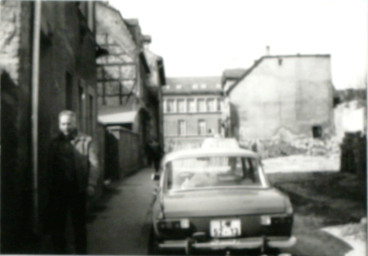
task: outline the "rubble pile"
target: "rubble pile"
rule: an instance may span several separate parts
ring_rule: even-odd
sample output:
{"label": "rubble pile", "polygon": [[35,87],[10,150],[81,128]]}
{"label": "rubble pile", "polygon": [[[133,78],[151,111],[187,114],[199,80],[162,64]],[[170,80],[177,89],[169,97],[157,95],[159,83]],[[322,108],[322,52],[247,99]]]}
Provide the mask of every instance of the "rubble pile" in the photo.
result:
{"label": "rubble pile", "polygon": [[338,139],[333,137],[329,138],[312,138],[304,136],[295,136],[288,132],[282,132],[275,136],[271,139],[267,140],[242,140],[241,143],[242,147],[256,151],[264,158],[271,158],[283,156],[296,155],[323,156],[327,156],[336,155],[340,154],[340,145]]}
{"label": "rubble pile", "polygon": [[360,222],[361,223],[356,223],[344,225],[341,229],[341,233],[343,237],[350,236],[354,238],[354,239],[358,239],[362,241],[366,241],[367,233],[366,235],[367,227],[367,218],[362,218]]}
{"label": "rubble pile", "polygon": [[340,152],[340,148],[339,141],[335,138],[324,139],[304,138],[299,138],[292,142],[291,141],[292,146],[296,147],[296,148],[305,150],[306,154],[315,156],[318,155],[332,155],[339,154]]}
{"label": "rubble pile", "polygon": [[367,219],[363,217],[359,223],[352,223],[344,225],[341,225],[323,228],[322,230],[340,239],[346,243],[351,246],[352,250],[345,254],[347,256],[359,256],[366,255],[366,250],[367,228]]}

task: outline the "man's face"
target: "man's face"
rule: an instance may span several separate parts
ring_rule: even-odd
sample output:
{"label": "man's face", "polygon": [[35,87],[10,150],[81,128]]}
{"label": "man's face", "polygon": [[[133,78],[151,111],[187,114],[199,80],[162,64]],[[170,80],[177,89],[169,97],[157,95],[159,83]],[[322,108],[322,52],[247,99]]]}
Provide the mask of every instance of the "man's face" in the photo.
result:
{"label": "man's face", "polygon": [[75,131],[77,127],[76,126],[76,120],[74,117],[67,115],[61,115],[59,119],[59,130],[66,136],[70,134],[74,131]]}

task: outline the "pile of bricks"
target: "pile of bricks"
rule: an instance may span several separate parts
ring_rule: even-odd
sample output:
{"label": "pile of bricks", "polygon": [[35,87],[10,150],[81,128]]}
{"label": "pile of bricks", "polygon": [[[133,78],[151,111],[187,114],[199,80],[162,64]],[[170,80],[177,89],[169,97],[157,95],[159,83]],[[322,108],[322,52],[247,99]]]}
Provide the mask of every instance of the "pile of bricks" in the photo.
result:
{"label": "pile of bricks", "polygon": [[305,150],[307,155],[330,155],[339,154],[340,152],[340,148],[339,141],[335,138],[324,139],[304,138],[300,138],[291,142],[292,145],[297,148]]}

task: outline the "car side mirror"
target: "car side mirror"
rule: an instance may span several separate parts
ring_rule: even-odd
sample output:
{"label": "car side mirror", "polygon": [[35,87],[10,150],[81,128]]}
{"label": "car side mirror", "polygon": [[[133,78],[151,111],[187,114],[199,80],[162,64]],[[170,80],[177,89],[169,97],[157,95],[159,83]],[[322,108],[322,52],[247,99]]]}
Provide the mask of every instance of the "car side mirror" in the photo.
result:
{"label": "car side mirror", "polygon": [[151,179],[154,181],[158,181],[160,178],[160,174],[156,173],[155,173],[151,175]]}

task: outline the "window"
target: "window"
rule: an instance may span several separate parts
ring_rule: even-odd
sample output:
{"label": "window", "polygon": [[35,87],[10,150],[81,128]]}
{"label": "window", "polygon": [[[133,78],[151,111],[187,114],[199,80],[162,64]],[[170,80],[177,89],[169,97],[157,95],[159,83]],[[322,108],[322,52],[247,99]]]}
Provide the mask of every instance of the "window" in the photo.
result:
{"label": "window", "polygon": [[218,133],[221,134],[222,126],[222,120],[220,119],[218,119]]}
{"label": "window", "polygon": [[186,134],[186,124],[184,120],[179,120],[178,123],[178,135],[183,136],[187,135]]}
{"label": "window", "polygon": [[178,107],[178,112],[182,113],[186,112],[185,104],[185,100],[183,99],[181,99],[177,101]]}
{"label": "window", "polygon": [[166,113],[167,111],[167,100],[164,100],[163,103],[163,112]]}
{"label": "window", "polygon": [[191,189],[193,190],[206,188],[233,187],[248,187],[259,188],[267,186],[262,179],[260,170],[261,168],[257,159],[248,157],[224,156],[203,156],[196,158],[192,158],[178,159],[168,162],[165,167],[168,175],[167,184],[167,190],[182,190]]}
{"label": "window", "polygon": [[175,112],[175,101],[173,100],[167,100],[167,111],[168,113],[172,113]]}
{"label": "window", "polygon": [[[121,63],[122,64],[111,63],[116,61],[111,59],[112,55],[109,55],[110,60],[106,59],[101,65],[97,67],[97,74],[98,90],[99,96],[102,100],[102,104],[105,105],[118,106],[123,104],[127,101],[130,94],[135,93],[138,97],[141,92],[141,88],[135,83],[136,73],[136,69],[134,65]],[[119,46],[113,46],[111,45],[106,47],[108,47],[112,54],[119,54]],[[111,61],[108,65],[100,66],[105,64]],[[110,40],[107,44],[111,44]],[[117,47],[117,49],[113,48]]]}
{"label": "window", "polygon": [[196,112],[196,106],[195,102],[196,103],[194,99],[188,99],[188,108],[189,112]]}
{"label": "window", "polygon": [[205,120],[198,120],[198,134],[201,135],[206,135],[206,124]]}
{"label": "window", "polygon": [[82,131],[84,131],[85,126],[84,125],[84,104],[85,96],[83,84],[81,80],[79,80],[78,91],[78,116],[79,126]]}
{"label": "window", "polygon": [[322,127],[320,126],[313,126],[312,128],[313,138],[321,138],[322,136]]}
{"label": "window", "polygon": [[215,99],[208,99],[207,102],[207,108],[208,112],[215,112],[216,110],[216,104]]}
{"label": "window", "polygon": [[205,100],[203,99],[199,99],[198,102],[198,112],[206,112],[206,107]]}
{"label": "window", "polygon": [[221,107],[222,109],[221,105],[222,105],[221,99],[218,98],[217,101],[217,111],[221,111]]}
{"label": "window", "polygon": [[68,72],[66,72],[66,76],[65,93],[65,105],[66,109],[71,110],[73,110],[73,101],[72,103],[73,97],[73,79],[72,75]]}
{"label": "window", "polygon": [[88,116],[88,133],[91,135],[93,135],[94,131],[94,124],[93,126],[94,120],[94,108],[93,99],[93,95],[89,95],[88,100],[89,100],[88,105],[89,109]]}

